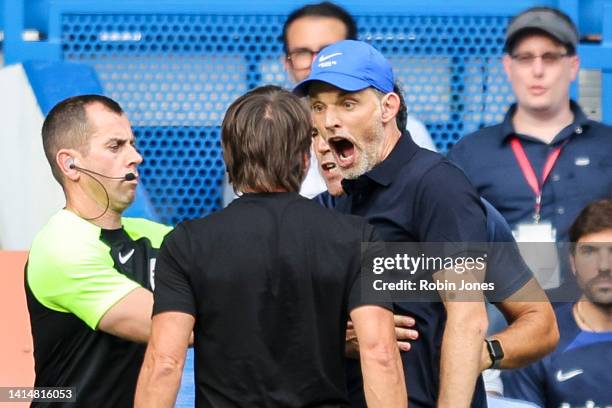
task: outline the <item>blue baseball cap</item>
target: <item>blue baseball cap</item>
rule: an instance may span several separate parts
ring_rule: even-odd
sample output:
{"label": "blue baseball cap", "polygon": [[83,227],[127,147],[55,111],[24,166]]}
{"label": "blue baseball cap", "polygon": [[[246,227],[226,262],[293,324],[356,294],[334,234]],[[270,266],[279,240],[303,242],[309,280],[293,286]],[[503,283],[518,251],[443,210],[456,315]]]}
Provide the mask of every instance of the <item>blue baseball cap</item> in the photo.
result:
{"label": "blue baseball cap", "polygon": [[380,52],[366,42],[351,40],[343,40],[323,48],[318,54],[312,64],[310,75],[296,86],[293,92],[301,96],[307,95],[309,84],[315,81],[321,81],[348,92],[355,92],[370,87],[374,88],[384,93],[392,92],[394,85],[394,77],[391,65]]}

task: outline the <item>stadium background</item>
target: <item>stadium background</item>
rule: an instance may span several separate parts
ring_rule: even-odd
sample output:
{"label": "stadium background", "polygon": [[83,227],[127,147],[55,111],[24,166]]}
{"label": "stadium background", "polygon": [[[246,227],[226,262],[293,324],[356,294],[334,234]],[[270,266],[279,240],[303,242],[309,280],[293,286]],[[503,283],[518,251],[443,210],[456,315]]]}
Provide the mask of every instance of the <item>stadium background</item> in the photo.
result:
{"label": "stadium background", "polygon": [[[224,168],[219,141],[219,128],[225,109],[238,95],[261,84],[289,85],[282,64],[281,27],[289,11],[306,3],[302,1],[153,1],[4,0],[0,2],[0,27],[4,65],[21,64],[43,116],[64,92],[90,89],[88,82],[99,85],[105,94],[119,101],[130,117],[139,147],[145,159],[141,167],[144,206],[140,212],[169,224],[206,214],[221,207]],[[445,152],[462,136],[478,128],[500,121],[513,98],[500,63],[505,27],[511,15],[533,5],[547,5],[560,8],[576,22],[583,40],[578,50],[583,66],[572,92],[592,119],[612,123],[612,103],[610,91],[612,84],[612,0],[509,1],[461,0],[380,0],[375,2],[337,1],[356,17],[360,39],[370,42],[392,61],[397,78],[403,87],[409,111],[426,125],[440,151]],[[2,343],[0,347],[0,386],[24,385],[31,380],[31,343],[22,287],[24,253],[0,252],[2,271]],[[51,177],[41,179],[19,163],[19,154],[5,152],[1,160],[5,176],[15,172],[39,183],[53,183]],[[18,137],[30,138],[31,134],[12,134],[0,128],[0,138],[5,147]],[[18,198],[3,195],[0,207],[11,208],[11,217],[28,217],[28,213],[16,214],[10,203]],[[20,98],[13,92],[0,92],[0,108]],[[4,236],[12,232],[0,228],[0,250]],[[2,183],[11,183],[10,177],[4,177]]]}

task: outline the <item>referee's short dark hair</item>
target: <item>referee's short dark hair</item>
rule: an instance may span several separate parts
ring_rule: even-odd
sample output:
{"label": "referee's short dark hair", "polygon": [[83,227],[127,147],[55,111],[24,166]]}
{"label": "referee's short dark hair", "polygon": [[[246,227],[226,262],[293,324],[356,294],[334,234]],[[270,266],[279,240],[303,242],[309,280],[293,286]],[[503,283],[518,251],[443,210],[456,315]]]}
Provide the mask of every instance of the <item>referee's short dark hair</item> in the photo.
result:
{"label": "referee's short dark hair", "polygon": [[353,40],[357,40],[357,26],[353,17],[343,8],[331,2],[326,1],[320,3],[312,4],[308,4],[293,11],[289,15],[283,26],[282,37],[283,43],[283,47],[285,54],[288,52],[287,41],[287,32],[290,25],[296,20],[305,17],[326,17],[338,19],[345,25],[347,35],[345,39]]}
{"label": "referee's short dark hair", "polygon": [[263,86],[250,91],[233,102],[226,112],[221,129],[223,153],[230,181],[237,192],[267,192],[284,191],[295,192],[299,190],[307,169],[305,158],[309,158],[313,130],[310,113],[304,102],[294,94],[277,86]]}
{"label": "referee's short dark hair", "polygon": [[84,154],[88,154],[90,130],[85,107],[94,103],[99,103],[109,110],[119,115],[123,114],[123,110],[117,102],[105,96],[101,95],[90,94],[70,97],[60,102],[54,106],[45,118],[42,128],[42,138],[44,151],[51,168],[54,178],[63,186],[63,176],[56,162],[56,157],[57,153],[60,149],[67,148],[77,149]]}
{"label": "referee's short dark hair", "polygon": [[576,244],[582,237],[591,234],[601,232],[605,230],[612,229],[612,198],[606,198],[588,204],[580,213],[570,227],[569,232],[571,254],[575,254]]}

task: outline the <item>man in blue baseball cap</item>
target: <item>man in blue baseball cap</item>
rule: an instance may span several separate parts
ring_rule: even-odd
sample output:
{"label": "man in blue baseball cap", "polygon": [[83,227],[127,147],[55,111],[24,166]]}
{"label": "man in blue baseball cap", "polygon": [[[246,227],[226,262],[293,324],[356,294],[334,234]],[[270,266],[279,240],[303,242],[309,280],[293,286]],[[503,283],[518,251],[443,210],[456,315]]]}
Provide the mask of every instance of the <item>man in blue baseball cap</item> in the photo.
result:
{"label": "man in blue baseball cap", "polygon": [[[369,122],[372,115],[378,108],[385,109],[383,120],[376,129],[366,127],[354,135],[344,133],[327,134],[332,137],[326,139],[336,154],[335,158],[344,179],[353,179],[370,170],[388,154],[398,140],[401,134],[395,122],[395,117],[399,107],[399,97],[393,90],[394,77],[391,65],[379,52],[365,42],[350,40],[346,40],[331,45],[323,49],[313,63],[310,76],[296,86],[294,92],[300,95],[308,94],[312,96],[320,93],[345,95],[354,92],[369,100],[353,117],[360,123]],[[315,119],[326,116],[325,103],[315,103],[313,99],[312,108]],[[357,106],[357,101],[345,100],[345,110],[350,111],[353,106]],[[327,123],[320,123],[322,129],[327,128]],[[383,132],[382,124],[387,125],[388,130]]]}
{"label": "man in blue baseball cap", "polygon": [[[346,194],[336,199],[336,210],[366,217],[386,241],[411,242],[475,243],[488,241],[486,212],[478,195],[461,170],[438,154],[418,147],[404,131],[399,129],[395,119],[400,110],[400,99],[393,91],[394,78],[392,66],[377,50],[365,42],[346,40],[331,45],[321,50],[313,62],[309,77],[297,85],[294,92],[308,96],[315,125],[330,146],[343,178],[342,186]],[[440,295],[438,302],[408,302],[398,299],[394,304],[394,312],[413,316],[419,329],[419,339],[402,356],[411,407],[486,407],[485,394],[480,372],[488,368],[508,368],[523,365],[540,357],[553,349],[557,338],[552,310],[547,302],[504,302],[510,296],[539,292],[533,279],[506,274],[495,278],[495,300],[504,303],[503,312],[511,319],[511,328],[486,339],[487,317],[483,301],[452,301],[449,293]],[[353,406],[364,406],[357,384],[348,384]]]}

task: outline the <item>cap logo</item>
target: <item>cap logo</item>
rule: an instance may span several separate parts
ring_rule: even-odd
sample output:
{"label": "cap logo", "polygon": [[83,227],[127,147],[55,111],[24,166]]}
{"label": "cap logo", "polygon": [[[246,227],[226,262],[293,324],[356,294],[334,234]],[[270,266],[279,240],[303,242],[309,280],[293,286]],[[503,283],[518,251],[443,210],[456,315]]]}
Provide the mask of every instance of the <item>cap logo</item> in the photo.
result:
{"label": "cap logo", "polygon": [[380,90],[385,93],[391,92],[393,88],[393,73],[391,65],[373,46],[365,42],[353,40],[343,40],[322,49],[312,62],[312,68],[309,76],[298,84],[294,90],[297,95],[303,96],[308,94],[310,85],[315,81],[321,81],[344,91],[353,92],[370,87]]}
{"label": "cap logo", "polygon": [[335,61],[331,61],[325,62],[328,60],[334,57],[339,56],[344,54],[341,52],[337,52],[327,55],[323,55],[319,57],[319,62],[318,67],[323,68],[335,65],[338,63]]}

